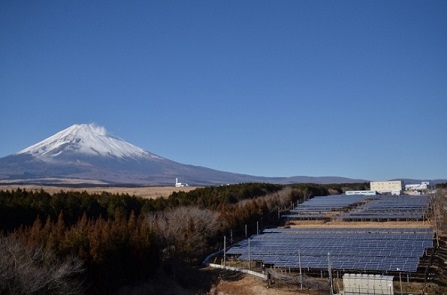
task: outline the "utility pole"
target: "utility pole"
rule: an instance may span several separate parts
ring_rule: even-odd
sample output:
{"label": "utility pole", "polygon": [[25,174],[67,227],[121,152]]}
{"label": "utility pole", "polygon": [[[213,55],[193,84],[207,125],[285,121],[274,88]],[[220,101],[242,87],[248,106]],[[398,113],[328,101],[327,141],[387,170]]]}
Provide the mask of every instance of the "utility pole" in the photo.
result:
{"label": "utility pole", "polygon": [[400,293],[403,294],[402,283],[401,274],[401,270],[399,273],[400,287]]}
{"label": "utility pole", "polygon": [[248,239],[248,269],[251,270],[251,254],[250,243],[250,239]]}
{"label": "utility pole", "polygon": [[223,258],[224,262],[224,268],[226,265],[226,236],[224,236],[224,253],[223,257],[224,259]]}
{"label": "utility pole", "polygon": [[330,284],[330,295],[334,294],[333,293],[333,289],[332,274],[331,263],[330,256],[330,252],[328,252],[328,269]]}
{"label": "utility pole", "polygon": [[299,270],[300,284],[300,288],[302,291],[303,287],[303,279],[302,275],[301,260],[300,250],[298,251],[299,265]]}
{"label": "utility pole", "polygon": [[402,291],[402,286],[401,273],[401,269],[399,268],[397,268],[397,271],[399,271],[399,275],[400,289],[400,294],[402,294],[403,290]]}
{"label": "utility pole", "polygon": [[438,229],[439,231],[438,224],[438,217],[437,198],[434,202],[433,207],[433,216],[435,223],[435,232],[437,243],[437,247],[441,246],[440,245],[439,240],[439,234]]}

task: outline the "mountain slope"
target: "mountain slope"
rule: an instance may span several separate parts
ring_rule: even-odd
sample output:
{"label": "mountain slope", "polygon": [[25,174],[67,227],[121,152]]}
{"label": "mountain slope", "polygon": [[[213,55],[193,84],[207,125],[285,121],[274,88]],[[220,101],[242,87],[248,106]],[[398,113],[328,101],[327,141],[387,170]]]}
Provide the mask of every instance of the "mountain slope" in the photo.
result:
{"label": "mountain slope", "polygon": [[307,182],[322,183],[353,182],[364,181],[337,177],[325,177],[321,178],[311,177],[269,178],[219,171],[203,167],[183,164],[169,160],[144,150],[119,138],[109,135],[104,128],[93,124],[82,124],[71,126],[38,143],[9,156],[0,159],[0,181],[5,182],[41,183],[59,182],[68,180],[87,183],[100,183],[106,185],[173,185],[175,178],[192,185],[211,185],[248,182],[292,183]]}
{"label": "mountain slope", "polygon": [[23,154],[30,154],[36,158],[46,161],[52,161],[55,159],[64,159],[79,156],[96,156],[110,158],[126,158],[130,159],[161,158],[123,140],[108,134],[104,128],[93,124],[82,124],[80,125],[75,125],[63,130],[48,138],[17,153],[18,155]]}

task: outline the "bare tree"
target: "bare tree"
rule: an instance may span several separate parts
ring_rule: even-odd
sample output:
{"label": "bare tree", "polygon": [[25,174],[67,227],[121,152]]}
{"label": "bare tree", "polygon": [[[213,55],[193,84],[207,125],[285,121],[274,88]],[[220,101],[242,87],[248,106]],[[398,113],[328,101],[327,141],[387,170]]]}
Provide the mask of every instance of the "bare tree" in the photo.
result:
{"label": "bare tree", "polygon": [[19,241],[11,237],[0,237],[0,294],[82,294],[83,290],[83,284],[79,277],[84,270],[82,261],[74,257],[69,257],[64,260],[60,260],[50,251],[42,248],[30,249],[25,246]]}
{"label": "bare tree", "polygon": [[433,219],[434,225],[437,235],[446,235],[447,233],[447,190],[439,189],[438,189],[434,195],[433,200]]}
{"label": "bare tree", "polygon": [[165,212],[159,212],[148,217],[149,222],[154,228],[162,244],[165,248],[165,252],[169,254],[179,254],[183,256],[194,257],[200,256],[208,251],[209,240],[215,238],[217,234],[223,227],[219,220],[219,213],[208,209],[201,209],[197,207],[181,207]]}

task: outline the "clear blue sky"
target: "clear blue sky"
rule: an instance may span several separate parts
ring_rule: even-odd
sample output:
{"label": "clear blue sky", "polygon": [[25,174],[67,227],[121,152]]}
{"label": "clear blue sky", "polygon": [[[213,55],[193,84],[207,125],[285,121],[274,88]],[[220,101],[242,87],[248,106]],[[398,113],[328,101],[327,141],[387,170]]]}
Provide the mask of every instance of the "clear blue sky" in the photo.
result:
{"label": "clear blue sky", "polygon": [[12,154],[74,124],[93,122],[105,127],[109,132],[149,151],[178,162],[227,171],[262,176],[336,176],[380,180],[402,177],[435,179],[447,177],[447,1],[376,0],[372,1],[219,1],[215,0],[197,1],[24,1],[0,1],[0,158]]}

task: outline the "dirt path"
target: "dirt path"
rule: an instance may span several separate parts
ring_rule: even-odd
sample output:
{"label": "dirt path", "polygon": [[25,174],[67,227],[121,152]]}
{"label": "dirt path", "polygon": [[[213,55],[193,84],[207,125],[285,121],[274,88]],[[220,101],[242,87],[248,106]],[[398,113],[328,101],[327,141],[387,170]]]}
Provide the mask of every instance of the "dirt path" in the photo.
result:
{"label": "dirt path", "polygon": [[311,295],[328,294],[326,292],[315,290],[301,290],[298,286],[275,283],[270,286],[263,280],[247,275],[233,274],[229,272],[226,274],[222,275],[219,283],[210,290],[209,294],[218,295],[293,295],[305,295],[309,294]]}

